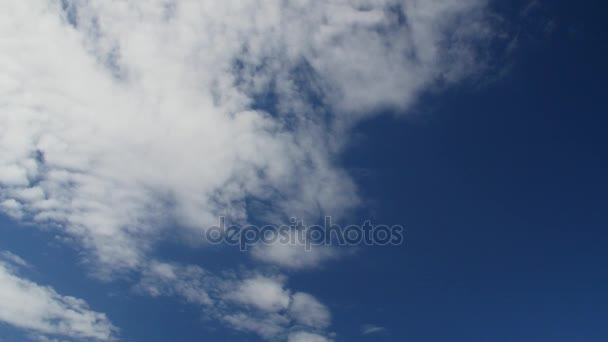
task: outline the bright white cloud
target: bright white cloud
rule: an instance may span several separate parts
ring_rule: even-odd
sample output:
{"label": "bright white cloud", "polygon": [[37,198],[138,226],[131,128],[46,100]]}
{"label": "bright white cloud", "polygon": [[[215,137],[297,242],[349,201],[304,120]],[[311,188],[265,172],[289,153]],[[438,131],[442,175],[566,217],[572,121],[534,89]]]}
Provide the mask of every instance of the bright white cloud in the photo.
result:
{"label": "bright white cloud", "polygon": [[[336,216],[358,203],[355,187],[347,174],[331,161],[348,137],[345,128],[379,109],[391,107],[404,110],[437,79],[450,80],[473,71],[474,43],[488,34],[483,24],[483,0],[452,1],[390,0],[373,1],[335,0],[320,4],[309,1],[100,1],[35,0],[31,1],[4,1],[0,6],[1,59],[0,161],[1,207],[11,215],[35,221],[59,223],[67,234],[77,237],[91,252],[90,259],[110,270],[139,268],[168,219],[177,220],[179,227],[201,229],[214,223],[221,214],[236,220],[248,220],[246,199],[257,198],[273,203],[268,214],[313,217],[326,213]],[[254,99],[271,93],[277,102],[262,111]],[[269,250],[269,256],[260,259],[273,262],[277,251]]]}
{"label": "bright white cloud", "polygon": [[[15,268],[6,262],[0,261],[0,321],[25,330],[44,335],[60,335],[73,338],[106,341],[113,340],[116,329],[110,322],[105,314],[91,311],[85,301],[73,297],[60,295],[56,291],[49,287],[39,285],[18,275]],[[26,262],[22,259],[9,252],[3,252],[3,255],[7,255],[19,266]]]}
{"label": "bright white cloud", "polygon": [[251,305],[263,311],[274,312],[284,310],[289,306],[290,300],[290,295],[283,287],[282,281],[275,279],[260,276],[243,281],[236,289],[235,292],[230,295],[230,299],[246,305]]}
{"label": "bright white cloud", "polygon": [[[81,243],[100,276],[110,276],[121,271],[142,273],[137,290],[154,296],[175,295],[202,306],[230,303],[262,312],[245,320],[239,311],[221,311],[222,320],[241,330],[255,331],[264,336],[284,334],[287,326],[298,324],[326,327],[330,313],[310,298],[284,289],[283,283],[236,276],[233,280],[209,276],[200,268],[150,262],[150,255],[165,233],[186,237],[201,236],[201,230],[214,224],[220,215],[245,224],[253,211],[257,218],[277,223],[292,215],[310,221],[324,215],[340,216],[359,205],[356,185],[334,160],[348,141],[349,127],[389,107],[405,113],[423,93],[440,81],[445,85],[477,71],[479,63],[475,47],[490,36],[485,20],[485,0],[335,0],[320,2],[308,0],[203,0],[199,1],[137,0],[105,1],[12,0],[0,2],[0,166],[0,209],[15,219],[51,226]],[[273,246],[254,248],[253,256],[260,261],[294,269],[314,266],[338,254],[330,248],[316,248],[309,253],[299,246]],[[292,342],[325,338],[311,331],[289,335]],[[231,283],[235,292],[224,293],[200,279]]]}

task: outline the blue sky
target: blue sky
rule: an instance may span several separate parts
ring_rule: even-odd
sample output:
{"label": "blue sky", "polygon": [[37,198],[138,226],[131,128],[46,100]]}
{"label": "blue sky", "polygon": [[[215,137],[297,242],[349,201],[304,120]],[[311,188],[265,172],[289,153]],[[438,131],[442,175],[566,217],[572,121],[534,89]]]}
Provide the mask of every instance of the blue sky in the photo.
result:
{"label": "blue sky", "polygon": [[[27,5],[11,1],[0,9],[23,24],[0,26],[7,38],[0,47],[9,56],[0,61],[0,70],[7,76],[0,90],[0,200],[0,299],[0,341],[277,341],[300,342],[349,341],[604,341],[608,335],[607,243],[608,143],[604,78],[608,77],[606,5],[596,0],[577,5],[567,1],[461,2],[381,1],[377,3],[337,1],[331,6],[308,7],[309,3],[228,6],[176,5],[172,1],[132,4],[133,11],[91,1],[98,7],[66,1],[52,5],[40,0]],[[292,215],[313,223],[328,214],[344,225],[371,222],[405,227],[404,243],[397,246],[322,246],[307,252],[297,246],[259,246],[249,251],[204,244],[204,231],[222,215],[237,224],[282,224]]]}

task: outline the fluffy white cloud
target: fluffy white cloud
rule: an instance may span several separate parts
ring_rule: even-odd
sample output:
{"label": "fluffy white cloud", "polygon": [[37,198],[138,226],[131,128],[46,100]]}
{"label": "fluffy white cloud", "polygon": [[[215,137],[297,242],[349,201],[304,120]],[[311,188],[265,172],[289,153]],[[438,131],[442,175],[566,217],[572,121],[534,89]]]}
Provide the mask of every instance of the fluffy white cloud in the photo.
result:
{"label": "fluffy white cloud", "polygon": [[[176,220],[183,230],[209,227],[221,214],[240,222],[248,220],[248,198],[272,203],[266,215],[313,217],[326,213],[338,215],[358,203],[355,187],[348,176],[333,161],[347,137],[348,126],[384,107],[406,109],[434,80],[452,80],[474,70],[470,67],[475,61],[473,43],[488,34],[483,24],[484,0],[449,1],[393,0],[372,1],[336,0],[320,3],[308,1],[182,1],[155,0],[110,2],[98,0],[85,1],[34,0],[26,2],[5,0],[0,6],[0,47],[4,52],[0,60],[0,165],[1,207],[13,217],[61,225],[65,233],[75,236],[91,251],[90,258],[110,271],[138,268],[169,220]],[[275,99],[263,106],[257,102],[263,97]],[[276,261],[272,250],[264,260]]]}
{"label": "fluffy white cloud", "polygon": [[261,276],[244,280],[229,297],[230,299],[243,304],[253,306],[263,311],[274,312],[284,310],[289,306],[290,300],[290,295],[283,287],[283,283],[279,280]]}
{"label": "fluffy white cloud", "polygon": [[320,328],[326,328],[330,322],[331,316],[326,306],[320,303],[317,299],[310,295],[305,293],[295,293],[293,296],[290,308],[290,315],[300,324],[311,327]]}
{"label": "fluffy white cloud", "polygon": [[[290,290],[285,289],[281,280],[258,275],[251,278],[240,280],[236,286],[238,293],[228,293],[228,300],[245,305],[244,307],[230,307],[227,313],[220,317],[223,321],[238,330],[253,332],[265,338],[283,340],[287,339],[291,340],[292,336],[289,332],[297,328],[308,329],[311,336],[321,336],[316,333],[322,331],[330,325],[331,317],[328,308],[311,295],[299,292],[292,295]],[[311,331],[315,331],[314,335]]]}
{"label": "fluffy white cloud", "polygon": [[188,266],[156,262],[151,262],[139,282],[135,287],[135,291],[153,296],[176,296],[191,304],[200,305],[203,311],[203,316],[214,322],[221,322],[237,330],[256,334],[264,338],[274,340],[285,340],[294,329],[318,333],[323,331],[331,324],[331,315],[328,308],[312,295],[301,292],[294,292],[285,286],[286,278],[280,275],[265,275],[257,273],[243,274],[227,270],[220,274],[214,274],[197,266]]}
{"label": "fluffy white cloud", "polygon": [[[438,82],[450,83],[478,70],[477,46],[491,34],[485,22],[485,0],[335,0],[320,2],[308,0],[239,0],[213,1],[131,0],[109,1],[10,0],[0,2],[0,166],[0,209],[16,219],[50,226],[81,243],[100,276],[110,276],[121,271],[142,273],[138,291],[152,295],[175,295],[201,305],[241,305],[261,312],[244,320],[241,312],[220,310],[217,316],[240,330],[256,331],[264,336],[284,334],[289,325],[300,324],[325,327],[330,315],[318,302],[284,289],[282,281],[237,276],[231,280],[207,275],[201,268],[149,262],[154,248],[166,233],[194,240],[221,215],[234,222],[247,223],[254,214],[256,219],[278,223],[291,215],[310,221],[327,214],[338,217],[359,205],[356,186],[335,161],[348,140],[350,127],[388,107],[405,113],[422,93]],[[289,268],[311,267],[337,255],[331,248],[315,248],[309,253],[299,246],[274,245],[252,249],[255,259]],[[309,331],[290,335],[289,340],[324,338]],[[206,282],[232,284],[231,296]]]}
{"label": "fluffy white cloud", "polygon": [[[73,338],[107,341],[113,340],[116,329],[110,322],[105,314],[91,311],[85,301],[73,297],[61,295],[51,288],[37,284],[18,275],[14,266],[8,262],[0,261],[0,321],[25,330],[44,335],[61,335]],[[3,252],[3,256],[8,256],[15,266],[21,266],[28,265],[21,258],[9,252]]]}

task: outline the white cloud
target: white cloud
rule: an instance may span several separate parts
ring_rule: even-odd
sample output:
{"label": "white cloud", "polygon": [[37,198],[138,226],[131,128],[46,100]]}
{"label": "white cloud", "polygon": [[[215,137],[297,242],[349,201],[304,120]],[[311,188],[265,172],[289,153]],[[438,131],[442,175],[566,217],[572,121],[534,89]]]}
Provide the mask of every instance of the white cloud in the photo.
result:
{"label": "white cloud", "polygon": [[314,333],[304,332],[297,332],[289,335],[287,341],[290,342],[331,342],[331,340],[326,337]]}
{"label": "white cloud", "polygon": [[231,284],[222,283],[222,288],[233,288],[237,291],[231,290],[223,296],[231,304],[235,303],[240,305],[225,307],[221,318],[235,329],[245,331],[250,331],[269,339],[286,339],[292,330],[299,327],[313,331],[323,331],[331,324],[331,316],[328,308],[320,302],[312,295],[300,292],[294,293],[285,287],[284,278],[279,276],[270,277],[257,274],[244,279],[236,280]]}
{"label": "white cloud", "polygon": [[[336,0],[320,4],[308,1],[110,1],[71,2],[67,13],[56,0],[26,1],[4,1],[0,6],[2,45],[0,95],[0,179],[2,207],[14,217],[26,217],[40,224],[51,221],[64,227],[64,232],[77,238],[92,252],[89,257],[109,271],[139,268],[169,218],[178,221],[180,227],[198,229],[212,225],[220,214],[239,220],[248,220],[247,198],[268,200],[274,213],[314,218],[326,213],[336,216],[358,204],[355,186],[347,175],[332,160],[347,139],[345,128],[379,109],[390,107],[406,110],[436,79],[450,80],[473,71],[474,42],[488,35],[482,24],[484,0],[450,1],[393,0],[371,1]],[[271,114],[256,109],[255,98],[272,92],[277,101]],[[263,260],[275,262],[272,254]]]}
{"label": "white cloud", "polygon": [[298,329],[311,332],[323,332],[331,324],[331,315],[329,309],[313,296],[302,292],[295,292],[286,287],[286,277],[279,275],[266,275],[257,273],[243,274],[227,270],[218,275],[198,267],[164,263],[155,261],[150,263],[135,288],[137,292],[155,297],[162,296],[175,296],[191,304],[201,306],[203,316],[211,320],[221,322],[237,330],[256,334],[270,340],[285,340],[291,331]]}
{"label": "white cloud", "polygon": [[[321,307],[273,282],[239,276],[231,280],[207,274],[200,268],[150,262],[154,247],[167,235],[190,237],[215,223],[220,215],[244,224],[252,218],[279,221],[292,215],[310,221],[327,214],[339,217],[360,204],[355,184],[335,160],[349,138],[348,128],[388,107],[405,113],[423,92],[433,88],[437,81],[451,83],[479,69],[475,46],[490,35],[484,19],[486,0],[335,0],[320,2],[308,0],[255,0],[197,1],[144,0],[104,1],[11,0],[0,2],[0,187],[0,209],[12,217],[39,225],[52,224],[60,233],[80,242],[99,276],[111,277],[117,272],[141,272],[138,290],[154,296],[175,295],[200,305],[239,305],[262,313],[245,321],[239,311],[221,311],[223,320],[240,329],[273,336],[272,328],[261,333],[260,324],[280,327],[280,335],[294,322],[325,327]],[[254,248],[253,256],[259,261],[295,269],[315,266],[338,254],[330,248],[315,248],[309,253],[299,246],[273,246]],[[201,280],[232,284],[232,297]],[[289,340],[325,338],[310,332],[290,335]],[[257,102],[260,98],[274,99],[262,106]]]}
{"label": "white cloud", "polygon": [[66,340],[54,338],[43,335],[35,334],[30,334],[29,338],[33,341],[40,342],[71,342]]}
{"label": "white cloud", "polygon": [[386,328],[379,326],[371,324],[366,324],[362,326],[361,330],[362,334],[366,335],[371,334],[381,333],[386,332]]}
{"label": "white cloud", "polygon": [[300,324],[307,326],[321,329],[326,328],[330,324],[331,316],[329,311],[326,306],[319,302],[317,299],[310,295],[305,293],[295,293],[293,296],[290,308],[290,315]]}
{"label": "white cloud", "polygon": [[149,265],[142,273],[142,277],[135,289],[140,292],[154,297],[163,296],[171,296],[175,295],[181,297],[191,303],[202,305],[211,305],[213,302],[206,290],[211,286],[207,280],[208,273],[198,266],[184,266],[153,261]]}
{"label": "white cloud", "polygon": [[[19,256],[9,251],[3,251],[1,252],[0,253],[0,259],[4,259],[5,261],[14,265],[14,266],[21,267],[29,268],[30,266],[26,261]],[[1,263],[3,261],[1,260],[0,260]]]}
{"label": "white cloud", "polygon": [[23,214],[21,208],[22,208],[21,204],[14,199],[10,199],[0,202],[0,206],[1,210],[9,216],[15,219],[21,219]]}
{"label": "white cloud", "polygon": [[295,230],[290,230],[284,234],[291,234],[290,243],[283,243],[279,240],[271,244],[256,244],[252,250],[252,256],[258,260],[286,268],[295,270],[316,267],[324,261],[338,258],[340,254],[338,250],[328,245],[310,245],[308,249],[304,242],[295,238],[295,235],[300,234]]}
{"label": "white cloud", "polygon": [[285,316],[276,313],[256,318],[250,314],[240,313],[228,314],[222,317],[225,323],[237,330],[247,332],[252,332],[266,339],[275,339],[286,331],[286,326],[289,322]]}
{"label": "white cloud", "polygon": [[281,280],[260,276],[244,280],[236,289],[235,292],[228,295],[231,300],[247,305],[251,305],[263,311],[274,312],[284,310],[289,306],[290,300],[290,293],[283,288],[283,283]]}
{"label": "white cloud", "polygon": [[[42,286],[17,275],[15,268],[0,261],[0,321],[22,329],[44,335],[60,335],[73,338],[107,341],[113,340],[116,329],[110,322],[105,314],[91,311],[85,301],[73,297],[60,295],[50,287]],[[22,259],[9,252],[3,252],[4,256],[8,255],[17,265],[26,264]]]}

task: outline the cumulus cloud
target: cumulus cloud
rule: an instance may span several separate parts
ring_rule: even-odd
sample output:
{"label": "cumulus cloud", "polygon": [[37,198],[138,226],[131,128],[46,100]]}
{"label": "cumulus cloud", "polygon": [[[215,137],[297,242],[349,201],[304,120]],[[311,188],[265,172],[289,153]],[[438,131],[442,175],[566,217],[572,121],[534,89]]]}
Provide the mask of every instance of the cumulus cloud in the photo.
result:
{"label": "cumulus cloud", "polygon": [[[266,331],[259,334],[272,337],[295,323],[322,329],[330,314],[312,298],[284,289],[282,279],[210,276],[201,268],[151,262],[150,256],[166,234],[194,237],[222,216],[240,224],[255,220],[278,223],[293,215],[311,221],[328,214],[338,218],[359,205],[356,186],[336,158],[348,142],[349,128],[387,108],[406,113],[422,93],[439,84],[454,82],[479,69],[478,47],[492,35],[486,23],[486,0],[335,0],[320,2],[308,0],[238,0],[216,1],[128,0],[112,1],[38,0],[24,1],[13,0],[0,2],[0,187],[0,210],[18,220],[48,226],[80,243],[88,260],[102,276],[110,277],[117,272],[140,272],[139,291],[153,296],[174,295],[204,306],[241,305],[260,314],[246,319],[237,311],[221,311],[223,320],[241,330]],[[331,248],[317,248],[308,253],[298,246],[275,245],[252,249],[256,260],[294,269],[314,266],[337,255]],[[324,337],[311,331],[289,335],[289,341],[322,341]],[[236,286],[233,293],[214,293],[209,278]]]}
{"label": "cumulus cloud", "polygon": [[208,227],[221,215],[247,222],[250,199],[272,204],[267,214],[313,217],[326,213],[337,215],[358,204],[355,184],[332,160],[346,141],[345,127],[383,108],[407,109],[421,92],[438,80],[453,80],[473,70],[474,54],[473,43],[488,34],[483,25],[483,0],[451,1],[388,0],[376,1],[335,0],[320,4],[309,1],[184,1],[153,0],[139,1],[74,1],[37,0],[26,2],[5,0],[0,7],[3,56],[1,60],[0,160],[1,208],[14,217],[44,223],[58,224],[64,232],[77,238],[91,251],[90,259],[111,270],[138,268],[170,219],[183,229]]}
{"label": "cumulus cloud", "polygon": [[289,306],[290,300],[289,293],[284,289],[281,281],[274,279],[260,276],[243,281],[236,289],[234,293],[230,295],[231,299],[242,304],[251,305],[263,311],[274,312],[284,310]]}
{"label": "cumulus cloud", "polygon": [[[47,335],[59,335],[72,338],[106,341],[114,340],[116,329],[107,318],[105,314],[91,311],[85,301],[73,297],[60,295],[52,288],[40,285],[19,276],[16,267],[0,260],[0,321],[31,332],[41,339],[48,337]],[[28,265],[21,258],[9,252],[2,252],[3,256],[7,256],[18,266]]]}
{"label": "cumulus cloud", "polygon": [[193,265],[187,266],[152,261],[142,272],[142,276],[139,282],[135,287],[136,291],[155,297],[162,296],[177,296],[182,298],[191,303],[202,305],[214,304],[207,291],[211,287],[213,278],[209,277],[209,274],[201,268]]}
{"label": "cumulus cloud", "polygon": [[219,274],[210,272],[199,267],[156,262],[152,262],[134,289],[138,292],[156,297],[161,296],[176,296],[190,304],[200,306],[204,317],[210,322],[219,322],[237,330],[256,334],[263,338],[274,340],[286,340],[295,329],[315,334],[324,333],[331,323],[331,315],[328,308],[312,295],[302,292],[296,292],[288,288],[286,284],[287,278],[278,274],[242,273],[227,270]]}

